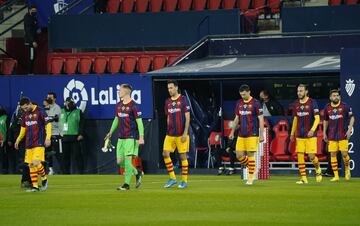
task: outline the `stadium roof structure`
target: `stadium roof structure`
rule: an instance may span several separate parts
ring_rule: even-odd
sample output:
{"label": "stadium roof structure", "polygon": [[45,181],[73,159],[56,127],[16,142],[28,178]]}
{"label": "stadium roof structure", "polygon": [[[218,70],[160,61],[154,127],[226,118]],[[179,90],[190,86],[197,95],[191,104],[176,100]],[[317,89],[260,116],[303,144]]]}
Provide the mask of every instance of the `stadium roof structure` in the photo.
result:
{"label": "stadium roof structure", "polygon": [[272,56],[260,56],[238,57],[235,56],[231,57],[208,57],[189,61],[149,73],[150,75],[155,77],[168,76],[201,76],[234,75],[273,74],[279,75],[280,74],[289,74],[320,73],[339,72],[340,68],[340,55],[284,55],[278,56],[274,55]]}
{"label": "stadium roof structure", "polygon": [[209,36],[203,39],[194,45],[168,67],[145,74],[156,79],[163,79],[173,77],[182,78],[224,78],[228,77],[232,78],[237,77],[261,77],[261,75],[272,76],[310,74],[324,74],[328,73],[335,74],[339,73],[340,69],[340,53],[341,49],[349,47],[356,47],[360,48],[360,31],[356,32],[342,33],[336,33],[328,34],[324,33],[308,34],[282,34],[258,36],[240,36],[236,35],[218,36]]}

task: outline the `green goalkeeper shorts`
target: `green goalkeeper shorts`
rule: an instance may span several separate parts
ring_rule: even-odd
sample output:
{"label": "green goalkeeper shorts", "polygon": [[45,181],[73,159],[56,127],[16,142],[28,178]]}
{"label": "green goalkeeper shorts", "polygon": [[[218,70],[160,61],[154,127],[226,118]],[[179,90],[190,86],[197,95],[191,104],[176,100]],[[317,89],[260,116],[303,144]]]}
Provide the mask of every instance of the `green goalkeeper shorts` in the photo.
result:
{"label": "green goalkeeper shorts", "polygon": [[133,139],[118,139],[117,146],[117,150],[116,154],[117,158],[123,158],[126,156],[131,155],[138,156],[139,145],[137,140]]}

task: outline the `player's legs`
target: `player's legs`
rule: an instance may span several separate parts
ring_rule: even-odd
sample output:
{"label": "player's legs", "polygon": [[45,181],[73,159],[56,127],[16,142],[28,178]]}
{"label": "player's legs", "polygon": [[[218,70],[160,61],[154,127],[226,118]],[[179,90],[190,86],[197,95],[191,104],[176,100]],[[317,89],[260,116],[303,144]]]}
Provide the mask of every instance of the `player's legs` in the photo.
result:
{"label": "player's legs", "polygon": [[138,172],[134,166],[133,167],[132,160],[134,155],[135,149],[136,140],[134,139],[121,139],[122,144],[120,149],[121,157],[126,156],[122,159],[124,159],[125,171],[125,176],[124,185],[119,189],[122,190],[127,190],[129,189],[132,175],[134,174],[135,176],[138,175]]}
{"label": "player's legs", "polygon": [[247,167],[248,165],[248,157],[246,155],[246,149],[245,138],[239,137],[237,138],[236,147],[236,157],[240,162],[243,168]]}
{"label": "player's legs", "polygon": [[187,154],[186,152],[184,153],[179,153],[180,161],[181,159],[182,171],[182,180],[178,187],[179,188],[185,188],[187,187],[188,179],[188,165]]}
{"label": "player's legs", "polygon": [[170,181],[172,185],[170,187],[178,182],[176,182],[176,177],[174,171],[174,169],[172,161],[170,157],[170,153],[173,153],[175,150],[176,146],[175,139],[177,137],[169,136],[167,135],[165,138],[163,148],[163,156],[165,165],[169,174],[170,179],[168,183],[164,186],[167,187],[169,187],[166,185],[170,185],[169,183]]}
{"label": "player's legs", "polygon": [[258,148],[258,137],[247,137],[249,138],[245,138],[245,143],[248,159],[248,168],[249,166],[248,174],[248,179],[247,184],[250,185],[252,184],[255,171],[256,167],[255,159],[254,155]]}
{"label": "player's legs", "polygon": [[298,160],[298,167],[301,179],[299,180],[301,181],[297,181],[297,184],[301,184],[308,183],[308,181],[306,176],[305,159],[305,139],[300,138],[296,138],[296,149]]}
{"label": "player's legs", "polygon": [[42,190],[46,190],[47,186],[47,180],[46,173],[44,167],[42,163],[45,159],[45,148],[43,147],[38,147],[31,149],[27,150],[26,159],[26,160],[29,164],[30,168],[30,174],[33,187],[36,190],[38,190],[38,175],[40,175],[42,179]]}
{"label": "player's legs", "polygon": [[122,139],[118,139],[117,145],[116,148],[116,157],[117,163],[121,168],[125,168],[124,157],[125,159],[125,154],[122,147],[123,145],[123,141]]}
{"label": "player's legs", "polygon": [[178,151],[180,157],[182,168],[182,180],[179,186],[179,188],[185,188],[187,187],[188,177],[188,165],[187,154],[189,151],[190,143],[190,139],[188,135],[185,142],[182,142],[182,137],[177,137],[175,141],[176,143],[176,147]]}
{"label": "player's legs", "polygon": [[339,181],[338,165],[337,158],[337,153],[339,149],[339,142],[335,141],[329,141],[328,148],[329,153],[330,151],[331,159],[331,165],[334,175],[334,176],[331,180],[332,182]]}
{"label": "player's legs", "polygon": [[321,182],[322,180],[321,169],[319,163],[319,161],[316,155],[317,151],[317,137],[313,137],[311,138],[307,138],[306,141],[306,153],[308,154],[309,158],[312,162],[315,168],[316,172],[316,180],[317,182]]}
{"label": "player's legs", "polygon": [[346,180],[350,180],[351,176],[350,167],[350,157],[348,153],[348,140],[343,140],[339,141],[339,149],[341,152],[343,158],[345,169],[345,178]]}

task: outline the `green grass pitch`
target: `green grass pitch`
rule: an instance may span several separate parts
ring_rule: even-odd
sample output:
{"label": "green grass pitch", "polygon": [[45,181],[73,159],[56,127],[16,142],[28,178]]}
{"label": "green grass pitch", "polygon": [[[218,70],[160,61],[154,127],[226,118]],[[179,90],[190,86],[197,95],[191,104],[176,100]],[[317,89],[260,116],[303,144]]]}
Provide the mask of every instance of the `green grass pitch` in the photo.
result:
{"label": "green grass pitch", "polygon": [[347,225],[351,226],[360,225],[360,179],[353,178],[349,183],[343,179],[338,183],[330,183],[328,178],[323,178],[323,183],[316,183],[312,176],[307,185],[296,185],[297,176],[274,176],[268,181],[255,181],[254,186],[248,186],[237,176],[212,176],[190,175],[189,187],[183,191],[176,188],[167,189],[161,188],[168,179],[166,175],[145,175],[140,189],[133,188],[129,191],[116,191],[116,187],[122,184],[123,178],[115,175],[49,176],[49,187],[46,192],[28,193],[19,188],[19,176],[4,176],[0,177],[0,225],[8,226],[25,225],[46,226],[65,225],[165,225],[234,225],[273,225],[277,226],[286,225],[309,225]]}

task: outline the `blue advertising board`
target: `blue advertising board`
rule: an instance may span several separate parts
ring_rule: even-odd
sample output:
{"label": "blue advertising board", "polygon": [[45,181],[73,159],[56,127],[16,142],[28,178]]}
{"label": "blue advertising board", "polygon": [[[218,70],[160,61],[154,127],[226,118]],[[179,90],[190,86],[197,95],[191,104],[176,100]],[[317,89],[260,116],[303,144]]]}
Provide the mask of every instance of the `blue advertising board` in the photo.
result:
{"label": "blue advertising board", "polygon": [[139,75],[106,75],[52,76],[21,76],[1,77],[0,84],[1,95],[0,104],[7,106],[13,111],[15,110],[19,97],[21,93],[40,105],[42,104],[42,100],[46,97],[48,92],[55,92],[57,95],[57,103],[63,107],[64,100],[68,97],[72,97],[78,106],[85,114],[88,119],[109,119],[114,117],[115,113],[115,106],[119,100],[117,93],[120,84],[127,83],[133,87],[132,97],[141,110],[144,118],[152,118],[153,114],[152,87],[152,83],[151,78]]}
{"label": "blue advertising board", "polygon": [[355,117],[355,123],[352,135],[349,141],[349,153],[351,160],[350,165],[352,177],[360,177],[360,151],[359,153],[360,145],[360,125],[359,121],[360,117],[360,106],[359,102],[360,96],[360,49],[343,49],[341,52],[341,75],[340,75],[342,95],[342,101],[348,103],[352,107],[353,113]]}

